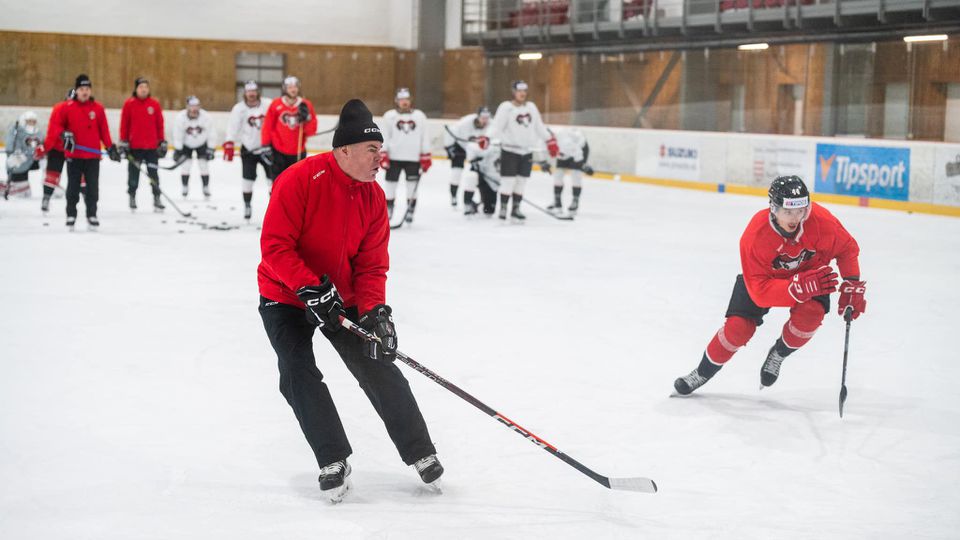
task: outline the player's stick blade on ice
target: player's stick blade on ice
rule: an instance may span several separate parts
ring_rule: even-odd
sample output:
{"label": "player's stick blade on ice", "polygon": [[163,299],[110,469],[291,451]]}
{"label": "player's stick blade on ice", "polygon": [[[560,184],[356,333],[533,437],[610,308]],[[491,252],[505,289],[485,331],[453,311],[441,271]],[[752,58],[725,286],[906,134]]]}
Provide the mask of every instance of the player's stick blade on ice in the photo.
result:
{"label": "player's stick blade on ice", "polygon": [[658,490],[656,483],[651,479],[642,477],[634,477],[632,478],[608,478],[609,489],[641,492],[646,493],[656,493]]}

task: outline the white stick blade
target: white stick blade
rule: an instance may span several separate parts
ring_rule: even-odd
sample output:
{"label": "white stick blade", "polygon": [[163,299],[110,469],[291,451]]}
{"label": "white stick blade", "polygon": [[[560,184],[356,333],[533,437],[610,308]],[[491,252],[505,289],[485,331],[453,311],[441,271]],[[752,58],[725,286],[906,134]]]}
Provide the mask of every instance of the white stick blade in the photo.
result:
{"label": "white stick blade", "polygon": [[610,478],[609,481],[611,489],[634,491],[648,493],[656,493],[658,489],[654,481],[648,478],[638,477],[633,478]]}

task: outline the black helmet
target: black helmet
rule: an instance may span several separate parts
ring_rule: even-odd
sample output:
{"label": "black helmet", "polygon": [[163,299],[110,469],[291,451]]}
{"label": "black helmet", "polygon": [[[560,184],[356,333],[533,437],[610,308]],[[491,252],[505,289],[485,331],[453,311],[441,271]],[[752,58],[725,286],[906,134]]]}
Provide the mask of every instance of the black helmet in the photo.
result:
{"label": "black helmet", "polygon": [[810,202],[810,195],[808,189],[800,177],[792,175],[778,177],[772,182],[768,192],[771,208],[777,207],[790,209],[795,208],[805,208],[809,206]]}

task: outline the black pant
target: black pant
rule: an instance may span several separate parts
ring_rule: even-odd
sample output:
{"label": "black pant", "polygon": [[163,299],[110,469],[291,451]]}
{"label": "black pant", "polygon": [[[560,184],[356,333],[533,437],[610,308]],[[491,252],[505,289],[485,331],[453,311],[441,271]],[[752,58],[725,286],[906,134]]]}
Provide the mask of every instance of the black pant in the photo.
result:
{"label": "black pant", "polygon": [[500,172],[501,178],[518,176],[528,178],[530,177],[532,169],[533,159],[532,153],[522,154],[518,154],[504,150],[501,152],[500,165]]}
{"label": "black pant", "polygon": [[[737,276],[725,317],[738,316],[753,321],[759,326],[763,324],[763,318],[770,310],[770,308],[762,308],[756,305],[750,296],[742,274]],[[830,312],[830,299],[829,295],[820,295],[812,298],[823,306],[826,313]]]}
{"label": "black pant", "polygon": [[84,191],[84,201],[86,208],[86,217],[96,216],[99,191],[98,182],[99,177],[100,159],[96,158],[90,159],[72,158],[67,161],[68,182],[66,192],[66,213],[68,217],[77,217],[77,205],[79,201],[81,180],[85,180],[86,184]]}
{"label": "black pant", "polygon": [[274,149],[272,154],[273,166],[273,179],[277,178],[286,169],[301,159],[306,158],[306,153],[304,150],[299,156],[281,153]]}
{"label": "black pant", "polygon": [[251,153],[245,146],[241,146],[242,177],[247,180],[256,180],[257,174],[256,170],[258,165],[262,167],[267,178],[272,180],[274,176],[272,167],[268,167],[258,154]]}
{"label": "black pant", "polygon": [[398,182],[400,177],[401,172],[403,172],[407,181],[411,182],[420,180],[420,163],[417,161],[397,161],[391,160],[390,165],[385,174],[385,181],[394,182]]}
{"label": "black pant", "polygon": [[445,148],[448,156],[451,162],[451,168],[464,168],[465,160],[467,156],[465,149],[456,142]]}
{"label": "black pant", "polygon": [[490,184],[490,180],[482,173],[478,172],[478,189],[480,193],[484,214],[493,214],[495,210],[497,198],[497,190]]}
{"label": "black pant", "polygon": [[[303,310],[261,297],[259,310],[266,332],[277,355],[280,378],[280,390],[297,417],[301,428],[321,467],[348,457],[352,451],[332,398],[314,357],[312,338],[316,327],[307,321]],[[410,465],[421,458],[436,453],[423,418],[407,381],[396,365],[373,360],[363,356],[363,340],[342,329],[337,332],[322,331],[357,381],[381,418],[404,463]],[[348,317],[356,321],[356,308],[348,308]]]}
{"label": "black pant", "polygon": [[[152,193],[156,196],[160,195],[158,170],[156,166],[158,163],[158,157],[156,149],[130,149],[129,152],[134,159],[142,164],[147,164],[147,175],[151,179]],[[135,165],[132,161],[128,161],[128,194],[134,195],[138,188],[141,169]]]}

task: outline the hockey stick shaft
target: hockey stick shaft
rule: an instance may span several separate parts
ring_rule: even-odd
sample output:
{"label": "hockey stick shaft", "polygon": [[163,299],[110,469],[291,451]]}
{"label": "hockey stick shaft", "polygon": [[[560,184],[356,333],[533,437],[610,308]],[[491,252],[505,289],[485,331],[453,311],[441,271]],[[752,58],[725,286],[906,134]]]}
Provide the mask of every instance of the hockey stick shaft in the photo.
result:
{"label": "hockey stick shaft", "polygon": [[[565,221],[573,221],[573,217],[569,216],[559,216],[536,204],[530,201],[525,196],[521,201],[545,214],[558,220]],[[482,179],[487,182],[490,186],[494,188],[494,191],[499,191],[500,182],[481,174]]]}
{"label": "hockey stick shaft", "polygon": [[852,317],[852,307],[847,307],[844,313],[845,327],[845,333],[843,361],[841,387],[839,395],[839,414],[842,419],[843,416],[844,406],[848,393],[847,388],[845,383],[847,370],[850,332]]}
{"label": "hockey stick shaft", "polygon": [[[410,357],[397,350],[396,357],[411,368],[415,370],[509,428],[603,486],[611,489],[615,489],[653,493],[657,492],[657,486],[653,480],[641,477],[631,478],[610,478],[597,473],[561,451],[554,446],[479,400]],[[345,317],[341,317],[342,326],[355,335],[367,341],[380,341],[377,337],[357,325]]]}
{"label": "hockey stick shaft", "polygon": [[160,188],[158,180],[155,180],[150,176],[148,171],[143,171],[143,162],[137,160],[128,154],[127,157],[128,161],[138,169],[146,173],[151,185],[155,187],[164,198],[174,209],[178,213],[183,217],[188,218],[192,217],[191,212],[185,212],[179,208],[173,200]]}

